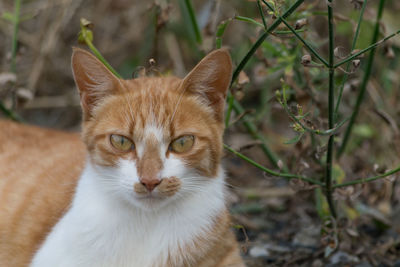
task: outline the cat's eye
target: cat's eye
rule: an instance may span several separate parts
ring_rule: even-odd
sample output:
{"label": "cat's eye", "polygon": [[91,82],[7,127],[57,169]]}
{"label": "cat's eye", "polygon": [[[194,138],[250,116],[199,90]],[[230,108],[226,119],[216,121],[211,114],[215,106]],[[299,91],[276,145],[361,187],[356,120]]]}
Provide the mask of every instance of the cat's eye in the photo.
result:
{"label": "cat's eye", "polygon": [[114,134],[113,133],[110,137],[110,141],[113,147],[121,151],[126,152],[134,148],[134,145],[132,141],[125,137],[120,135]]}
{"label": "cat's eye", "polygon": [[183,153],[189,151],[192,147],[194,143],[194,136],[190,135],[184,135],[186,136],[182,136],[174,140],[170,145],[170,150],[177,153]]}

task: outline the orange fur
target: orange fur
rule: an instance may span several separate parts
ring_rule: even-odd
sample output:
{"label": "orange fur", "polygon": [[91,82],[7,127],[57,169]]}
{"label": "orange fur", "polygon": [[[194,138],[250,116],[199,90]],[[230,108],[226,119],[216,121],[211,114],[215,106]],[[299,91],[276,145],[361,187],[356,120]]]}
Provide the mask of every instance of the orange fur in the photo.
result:
{"label": "orange fur", "polygon": [[[27,266],[33,255],[51,229],[69,207],[79,175],[83,168],[86,156],[95,164],[105,166],[114,166],[120,158],[131,159],[137,162],[138,172],[143,179],[151,180],[162,167],[158,148],[153,136],[147,136],[144,130],[146,123],[151,119],[158,125],[162,125],[163,139],[168,143],[183,135],[191,134],[197,136],[192,149],[177,156],[205,177],[215,177],[222,156],[223,110],[226,88],[213,92],[210,88],[226,87],[230,80],[230,65],[204,83],[204,76],[210,76],[209,68],[215,58],[230,64],[230,59],[226,52],[220,50],[204,60],[183,80],[174,77],[142,78],[131,80],[120,80],[115,77],[89,53],[75,48],[73,62],[75,79],[80,90],[83,113],[82,142],[77,135],[23,125],[0,120],[0,266]],[[185,262],[183,266],[244,266],[240,258],[237,244],[230,228],[229,212],[224,211],[215,219],[213,228],[207,233],[207,238],[199,237],[194,240],[195,246],[181,248],[181,253],[194,255],[190,261]],[[127,153],[118,151],[110,145],[109,138],[110,134],[117,134],[129,137],[132,141],[145,140],[146,148],[140,159],[134,150]],[[177,177],[165,177],[158,186],[158,191],[168,197],[174,195],[181,185]],[[145,187],[138,182],[132,189],[139,193],[147,192]],[[91,91],[94,87],[104,86],[95,92]],[[88,73],[86,68],[92,69],[93,73]],[[172,259],[167,266],[173,266]],[[171,259],[177,255],[170,255]]]}
{"label": "orange fur", "polygon": [[85,160],[85,148],[78,135],[43,129],[6,121],[0,121],[0,245],[0,266],[27,266],[35,252],[50,230],[67,209],[71,200],[79,175],[82,170]]}

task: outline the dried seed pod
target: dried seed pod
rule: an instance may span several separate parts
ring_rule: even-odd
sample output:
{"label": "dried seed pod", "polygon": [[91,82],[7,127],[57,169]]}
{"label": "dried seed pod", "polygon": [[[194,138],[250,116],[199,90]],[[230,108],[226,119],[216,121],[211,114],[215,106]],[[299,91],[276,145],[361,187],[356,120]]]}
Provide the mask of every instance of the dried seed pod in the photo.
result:
{"label": "dried seed pod", "polygon": [[354,8],[357,9],[361,9],[363,2],[363,0],[350,0],[350,3],[353,4]]}
{"label": "dried seed pod", "polygon": [[239,74],[238,80],[238,84],[241,85],[245,84],[250,82],[250,80],[246,73],[243,71],[242,70]]}
{"label": "dried seed pod", "polygon": [[395,54],[391,46],[387,48],[386,51],[385,56],[389,59],[393,59],[395,58]]}
{"label": "dried seed pod", "polygon": [[23,103],[27,102],[33,99],[34,97],[32,91],[25,88],[18,88],[16,92],[16,95],[18,102]]}
{"label": "dried seed pod", "polygon": [[356,59],[352,61],[352,64],[355,70],[356,69],[360,66],[361,61],[358,59]]}
{"label": "dried seed pod", "polygon": [[303,28],[306,24],[307,26],[308,22],[306,18],[302,18],[302,19],[297,20],[295,24],[295,30],[296,30]]}
{"label": "dried seed pod", "polygon": [[341,59],[345,58],[345,57],[342,52],[341,53],[343,47],[339,46],[335,48],[334,51],[334,56],[339,59]]}
{"label": "dried seed pod", "polygon": [[305,54],[307,55],[302,56],[301,60],[301,64],[305,66],[308,66],[311,62],[311,56],[309,54]]}
{"label": "dried seed pod", "polygon": [[150,66],[154,66],[156,63],[155,59],[154,58],[150,58],[149,61]]}
{"label": "dried seed pod", "polygon": [[[356,49],[352,51],[351,54],[352,55],[354,55],[361,51],[360,49]],[[358,55],[357,58],[363,58],[364,56],[364,54],[360,54],[362,55]]]}

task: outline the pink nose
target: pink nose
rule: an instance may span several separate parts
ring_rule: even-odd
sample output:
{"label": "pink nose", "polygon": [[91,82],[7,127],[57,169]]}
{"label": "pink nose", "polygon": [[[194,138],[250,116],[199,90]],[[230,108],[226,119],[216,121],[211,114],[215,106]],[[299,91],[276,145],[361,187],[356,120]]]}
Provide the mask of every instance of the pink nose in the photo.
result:
{"label": "pink nose", "polygon": [[145,186],[149,192],[153,191],[155,187],[159,185],[161,181],[162,180],[156,179],[142,179],[141,182],[141,184]]}

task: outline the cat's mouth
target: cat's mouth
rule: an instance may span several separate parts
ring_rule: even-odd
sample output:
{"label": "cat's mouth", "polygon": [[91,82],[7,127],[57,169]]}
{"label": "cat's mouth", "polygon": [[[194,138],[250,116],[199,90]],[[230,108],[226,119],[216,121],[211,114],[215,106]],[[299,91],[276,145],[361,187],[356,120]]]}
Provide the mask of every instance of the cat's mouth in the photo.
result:
{"label": "cat's mouth", "polygon": [[139,183],[135,183],[134,186],[134,191],[138,194],[138,198],[141,199],[163,199],[168,197],[172,197],[174,195],[180,190],[181,186],[181,180],[176,177],[172,176],[174,177],[164,178],[163,178],[159,184],[151,191],[148,190],[143,184]]}

